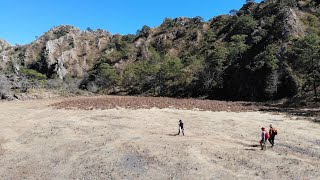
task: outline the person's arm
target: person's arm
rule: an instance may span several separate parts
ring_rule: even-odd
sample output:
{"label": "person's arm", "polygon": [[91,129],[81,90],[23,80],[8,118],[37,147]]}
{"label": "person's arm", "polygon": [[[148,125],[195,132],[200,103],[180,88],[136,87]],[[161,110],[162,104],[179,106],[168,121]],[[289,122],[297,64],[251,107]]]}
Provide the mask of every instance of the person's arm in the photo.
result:
{"label": "person's arm", "polygon": [[262,140],[265,141],[265,134],[266,134],[264,130],[262,133]]}

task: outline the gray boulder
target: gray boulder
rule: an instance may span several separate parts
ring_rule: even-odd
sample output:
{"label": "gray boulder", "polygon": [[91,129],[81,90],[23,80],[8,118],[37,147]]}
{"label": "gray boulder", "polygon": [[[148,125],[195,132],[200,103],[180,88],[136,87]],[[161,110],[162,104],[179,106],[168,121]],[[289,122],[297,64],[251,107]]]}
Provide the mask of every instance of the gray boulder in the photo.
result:
{"label": "gray boulder", "polygon": [[11,90],[11,86],[12,87],[10,82],[7,78],[6,76],[2,75],[0,75],[0,99],[11,100],[15,99]]}

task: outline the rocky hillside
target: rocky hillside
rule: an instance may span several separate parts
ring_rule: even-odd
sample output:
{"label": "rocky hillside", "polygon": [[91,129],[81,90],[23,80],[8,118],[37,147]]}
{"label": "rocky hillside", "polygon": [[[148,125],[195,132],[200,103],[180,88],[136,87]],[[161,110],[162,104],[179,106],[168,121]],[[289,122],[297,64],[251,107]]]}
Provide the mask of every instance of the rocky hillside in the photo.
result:
{"label": "rocky hillside", "polygon": [[[22,46],[12,46],[0,39],[0,56],[1,82],[0,93],[2,98],[14,97],[14,93],[38,87],[73,90],[80,89],[98,93],[112,93],[183,97],[203,97],[217,99],[246,100],[265,100],[289,97],[306,92],[313,91],[316,97],[320,82],[319,67],[320,66],[317,48],[320,44],[319,1],[315,0],[296,1],[292,0],[268,0],[261,3],[248,2],[238,11],[231,11],[229,15],[217,16],[206,22],[200,17],[190,18],[181,17],[174,19],[166,18],[161,25],[155,28],[144,26],[136,34],[122,35],[114,35],[103,30],[94,31],[90,29],[83,31],[71,26],[61,26],[55,27],[30,44]],[[315,50],[304,54],[304,48]]]}

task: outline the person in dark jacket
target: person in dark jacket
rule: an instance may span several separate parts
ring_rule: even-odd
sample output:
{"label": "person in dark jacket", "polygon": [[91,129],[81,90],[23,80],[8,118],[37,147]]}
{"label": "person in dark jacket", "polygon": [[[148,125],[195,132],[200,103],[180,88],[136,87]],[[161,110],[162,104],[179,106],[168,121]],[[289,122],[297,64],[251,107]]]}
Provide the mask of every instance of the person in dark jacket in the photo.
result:
{"label": "person in dark jacket", "polygon": [[270,126],[269,132],[270,138],[268,139],[272,146],[273,148],[274,144],[274,140],[276,135],[277,135],[277,131],[272,125],[271,123]]}
{"label": "person in dark jacket", "polygon": [[184,137],[184,125],[182,121],[183,120],[179,120],[179,130],[178,135],[179,135],[181,131]]}

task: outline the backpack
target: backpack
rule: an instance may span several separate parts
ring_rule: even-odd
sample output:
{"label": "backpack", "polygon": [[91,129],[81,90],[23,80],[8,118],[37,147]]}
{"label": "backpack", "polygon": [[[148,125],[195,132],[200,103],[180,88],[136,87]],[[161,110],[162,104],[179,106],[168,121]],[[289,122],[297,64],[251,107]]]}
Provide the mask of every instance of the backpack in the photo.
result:
{"label": "backpack", "polygon": [[265,138],[265,139],[269,139],[270,138],[270,134],[267,132],[266,131]]}
{"label": "backpack", "polygon": [[274,128],[272,128],[271,133],[273,136],[277,135],[277,130]]}
{"label": "backpack", "polygon": [[273,134],[276,135],[277,135],[277,130],[275,129],[273,129]]}

